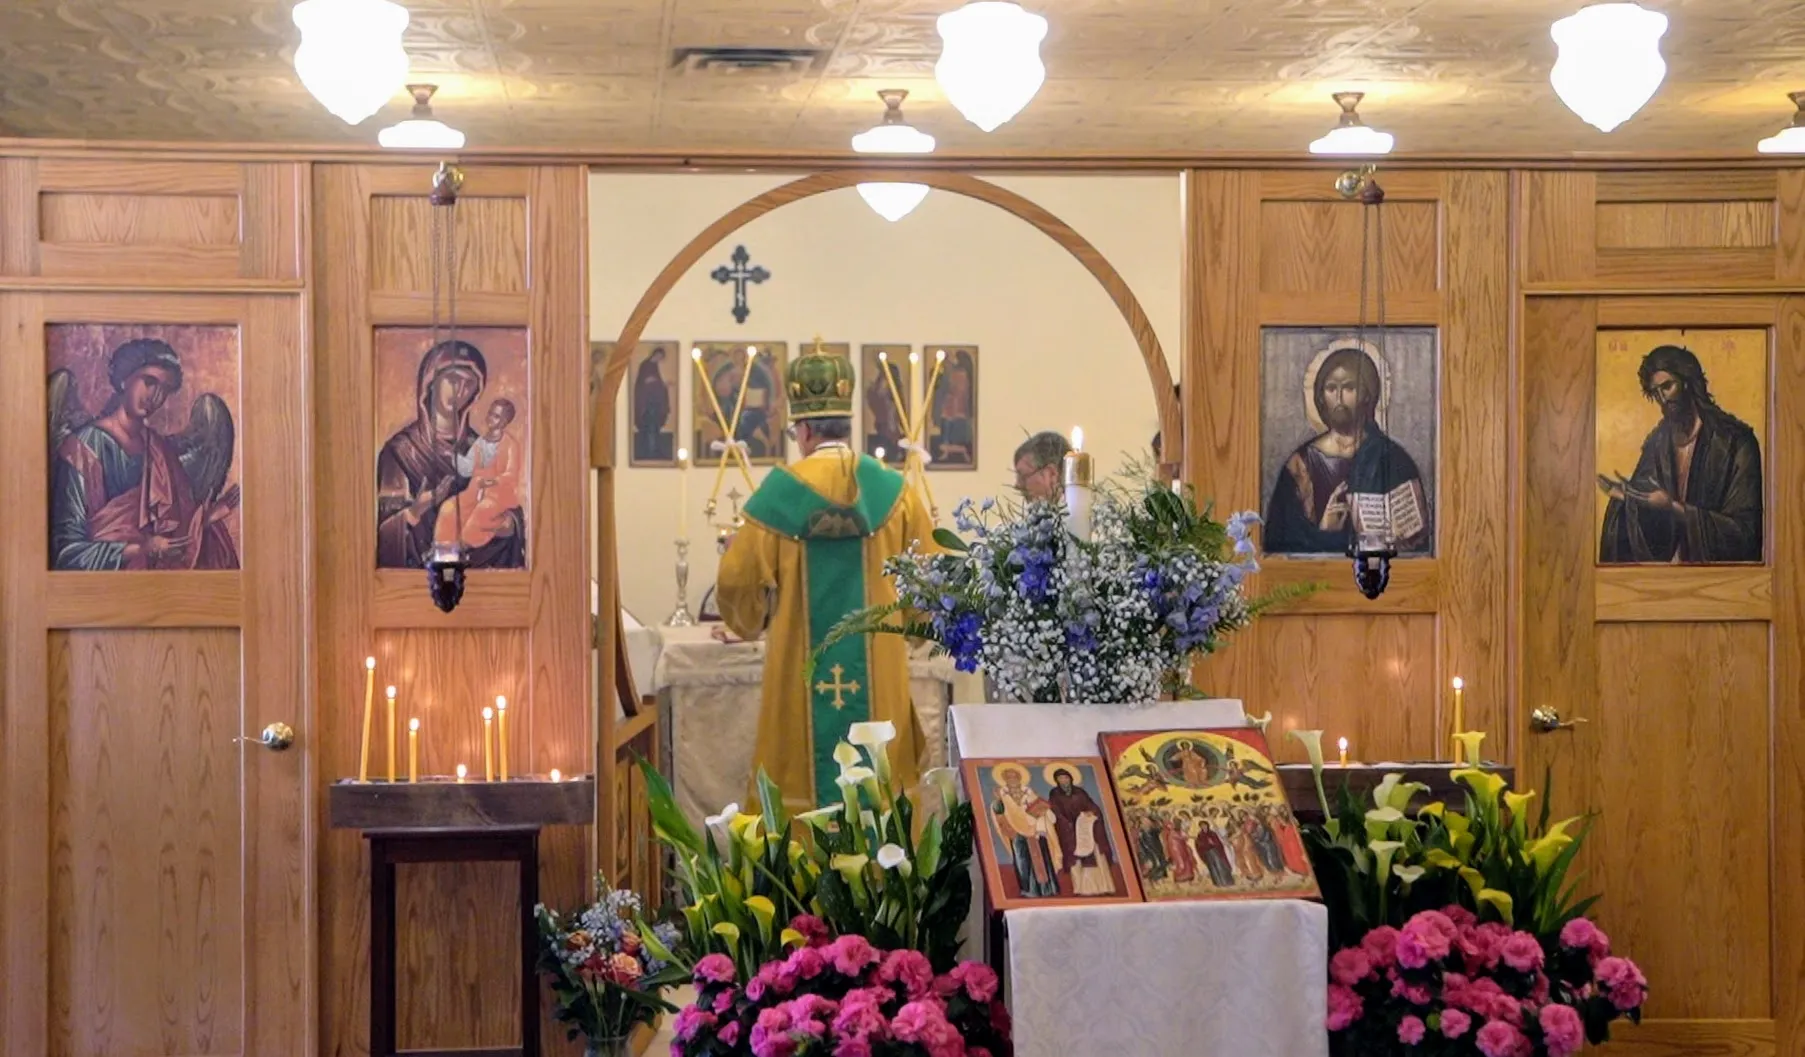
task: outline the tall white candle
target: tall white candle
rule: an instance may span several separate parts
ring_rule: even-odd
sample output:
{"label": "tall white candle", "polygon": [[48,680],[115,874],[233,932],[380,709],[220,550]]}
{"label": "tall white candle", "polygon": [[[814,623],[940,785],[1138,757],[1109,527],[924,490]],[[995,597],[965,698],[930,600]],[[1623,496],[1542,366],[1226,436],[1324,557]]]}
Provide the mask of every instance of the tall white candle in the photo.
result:
{"label": "tall white candle", "polygon": [[688,542],[688,516],[690,496],[690,461],[688,448],[679,448],[677,454],[680,471],[680,499],[677,518],[678,523],[677,539],[682,542]]}
{"label": "tall white candle", "polygon": [[1089,542],[1092,534],[1092,497],[1094,468],[1091,454],[1082,451],[1083,433],[1082,428],[1074,428],[1072,435],[1072,451],[1065,456],[1063,468],[1064,491],[1070,530],[1078,539]]}

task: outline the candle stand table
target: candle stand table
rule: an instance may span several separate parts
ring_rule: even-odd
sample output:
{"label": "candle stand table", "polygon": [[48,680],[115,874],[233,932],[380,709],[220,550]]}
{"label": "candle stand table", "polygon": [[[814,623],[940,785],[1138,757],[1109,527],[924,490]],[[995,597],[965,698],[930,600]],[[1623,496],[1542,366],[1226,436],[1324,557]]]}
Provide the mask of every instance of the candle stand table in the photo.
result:
{"label": "candle stand table", "polygon": [[[534,909],[538,901],[538,834],[547,825],[591,823],[594,816],[595,781],[588,777],[556,782],[531,777],[496,783],[435,778],[413,783],[340,781],[329,788],[329,824],[333,828],[362,830],[370,849],[370,950],[369,1053],[376,1057],[540,1057],[539,987],[536,966],[539,939]],[[401,1050],[397,1048],[396,941],[396,867],[403,863],[508,862],[517,864],[520,931],[520,1047],[444,1050]]]}
{"label": "candle stand table", "polygon": [[[1323,789],[1333,809],[1344,784],[1366,807],[1371,807],[1371,791],[1389,774],[1399,774],[1403,781],[1425,784],[1429,788],[1413,797],[1409,813],[1432,801],[1443,801],[1456,810],[1464,810],[1466,787],[1451,778],[1451,772],[1470,766],[1463,763],[1438,762],[1376,763],[1350,763],[1343,765],[1329,762],[1323,769]],[[1311,769],[1308,764],[1280,764],[1278,768],[1287,799],[1300,821],[1323,822]],[[1484,761],[1477,768],[1497,775],[1514,787],[1514,767]]]}

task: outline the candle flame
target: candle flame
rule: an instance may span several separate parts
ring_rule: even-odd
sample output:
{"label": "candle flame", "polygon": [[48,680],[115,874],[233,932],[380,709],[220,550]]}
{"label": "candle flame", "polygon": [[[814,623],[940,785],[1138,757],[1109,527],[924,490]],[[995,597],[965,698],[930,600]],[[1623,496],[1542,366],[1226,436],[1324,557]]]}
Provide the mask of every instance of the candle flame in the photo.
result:
{"label": "candle flame", "polygon": [[410,732],[418,732],[420,728],[420,720],[417,718],[411,718],[409,722],[409,728]]}
{"label": "candle flame", "polygon": [[947,352],[945,349],[937,350],[936,357],[937,362],[944,362],[947,357]]}
{"label": "candle flame", "polygon": [[493,709],[487,707],[482,708],[482,717],[486,723],[493,720]]}
{"label": "candle flame", "polygon": [[746,348],[746,353],[749,358],[756,357],[758,354],[758,350],[756,346],[752,345],[748,345]]}
{"label": "candle flame", "polygon": [[690,353],[692,360],[699,362],[702,358],[702,351],[698,346],[692,348]]}
{"label": "candle flame", "polygon": [[376,659],[374,656],[366,657],[365,665],[367,670],[373,671],[376,665]]}
{"label": "candle flame", "polygon": [[888,356],[887,351],[880,351],[878,355],[879,362],[888,363]]}
{"label": "candle flame", "polygon": [[1460,690],[1464,688],[1464,681],[1460,676],[1455,676],[1452,680],[1452,687],[1456,690]]}
{"label": "candle flame", "polygon": [[558,768],[553,768],[550,770],[549,777],[551,782],[556,783],[561,781],[561,773]]}
{"label": "candle flame", "polygon": [[465,764],[460,763],[455,766],[456,779],[460,782],[465,780],[468,772]]}
{"label": "candle flame", "polygon": [[679,463],[687,463],[689,459],[689,452],[687,448],[678,448],[677,458]]}
{"label": "candle flame", "polygon": [[884,460],[886,453],[886,449],[881,446],[875,448],[873,453],[875,458],[880,461]]}
{"label": "candle flame", "polygon": [[1338,748],[1339,752],[1344,753],[1347,751],[1349,743],[1347,737],[1342,737],[1338,739]]}
{"label": "candle flame", "polygon": [[910,351],[909,358],[911,364],[918,364],[920,361],[920,356],[918,351]]}
{"label": "candle flame", "polygon": [[1081,452],[1083,447],[1083,432],[1082,427],[1074,427],[1071,436],[1072,450]]}
{"label": "candle flame", "polygon": [[397,694],[397,689],[395,685],[391,685],[386,688],[386,696],[390,699],[394,699]]}
{"label": "candle flame", "polygon": [[496,709],[499,711],[505,711],[507,704],[505,696],[499,695],[496,698]]}

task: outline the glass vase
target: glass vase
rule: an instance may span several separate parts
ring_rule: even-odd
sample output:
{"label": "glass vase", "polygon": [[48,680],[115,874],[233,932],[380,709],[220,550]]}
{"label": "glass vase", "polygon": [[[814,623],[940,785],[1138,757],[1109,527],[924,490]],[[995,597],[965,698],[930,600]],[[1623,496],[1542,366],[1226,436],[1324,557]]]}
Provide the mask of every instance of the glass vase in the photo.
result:
{"label": "glass vase", "polygon": [[633,1057],[629,1035],[620,1037],[587,1039],[584,1057]]}

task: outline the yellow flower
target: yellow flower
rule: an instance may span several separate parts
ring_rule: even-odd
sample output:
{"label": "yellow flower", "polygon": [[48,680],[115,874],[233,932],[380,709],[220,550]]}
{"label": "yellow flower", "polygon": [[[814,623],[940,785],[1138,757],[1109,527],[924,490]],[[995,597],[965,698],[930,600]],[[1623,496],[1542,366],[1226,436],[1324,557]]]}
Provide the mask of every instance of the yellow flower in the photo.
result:
{"label": "yellow flower", "polygon": [[1441,869],[1459,870],[1462,866],[1462,862],[1447,851],[1439,848],[1427,850],[1423,859],[1431,866]]}
{"label": "yellow flower", "polygon": [[1374,789],[1372,795],[1376,808],[1390,808],[1401,812],[1407,809],[1412,798],[1418,793],[1427,791],[1428,786],[1422,783],[1402,781],[1402,774],[1391,773],[1384,776],[1381,781]]}
{"label": "yellow flower", "polygon": [[1427,815],[1439,818],[1443,817],[1446,810],[1446,806],[1444,802],[1438,801],[1433,801],[1423,806],[1417,813],[1419,817]]}
{"label": "yellow flower", "polygon": [[1393,867],[1392,872],[1407,888],[1425,874],[1425,869],[1420,866],[1397,865]]}
{"label": "yellow flower", "polygon": [[1376,872],[1382,890],[1388,881],[1392,871],[1391,863],[1395,853],[1404,847],[1402,842],[1386,840],[1369,841],[1369,847],[1375,854],[1377,861]]}
{"label": "yellow flower", "polygon": [[1511,830],[1520,840],[1525,836],[1527,823],[1528,807],[1537,794],[1533,790],[1525,793],[1511,791],[1503,794],[1504,803],[1511,815]]}
{"label": "yellow flower", "polygon": [[1481,892],[1485,891],[1485,878],[1478,870],[1471,867],[1461,867],[1459,871],[1459,876],[1468,886],[1477,902]]}
{"label": "yellow flower", "polygon": [[1405,818],[1397,809],[1387,807],[1366,811],[1365,822],[1369,840],[1381,840],[1390,834],[1393,824],[1402,822]]}
{"label": "yellow flower", "polygon": [[783,946],[794,948],[800,948],[807,945],[807,937],[796,929],[786,927],[780,934],[780,940]]}
{"label": "yellow flower", "polygon": [[1321,742],[1323,731],[1319,730],[1294,730],[1288,733],[1303,745],[1312,768],[1319,771],[1323,766],[1323,760]]}
{"label": "yellow flower", "polygon": [[1486,736],[1484,732],[1471,731],[1467,732],[1456,733],[1453,738],[1463,746],[1463,760],[1469,764],[1476,765],[1482,762],[1480,747]]}
{"label": "yellow flower", "polygon": [[757,835],[762,828],[762,816],[758,814],[740,813],[735,816],[729,824],[729,829],[734,838],[742,841],[746,841]]}
{"label": "yellow flower", "polygon": [[737,947],[741,934],[739,928],[731,922],[720,922],[713,927],[712,932],[725,938],[731,947]]}
{"label": "yellow flower", "polygon": [[1481,905],[1491,905],[1497,910],[1503,923],[1507,925],[1513,925],[1513,899],[1508,893],[1488,888],[1478,891],[1476,898]]}
{"label": "yellow flower", "polygon": [[1494,773],[1472,768],[1465,768],[1451,772],[1451,778],[1466,784],[1472,789],[1479,803],[1489,806],[1494,806],[1506,784],[1503,778]]}
{"label": "yellow flower", "polygon": [[765,942],[769,941],[776,910],[775,904],[767,896],[755,895],[745,899],[746,908],[752,913],[758,925],[761,937]]}
{"label": "yellow flower", "polygon": [[862,877],[863,872],[870,860],[867,855],[859,854],[855,855],[837,854],[831,858],[829,865],[843,876],[849,884]]}
{"label": "yellow flower", "polygon": [[1535,866],[1538,876],[1547,872],[1566,847],[1576,839],[1566,831],[1581,819],[1578,815],[1551,825],[1544,834],[1528,844],[1524,850],[1526,855]]}

